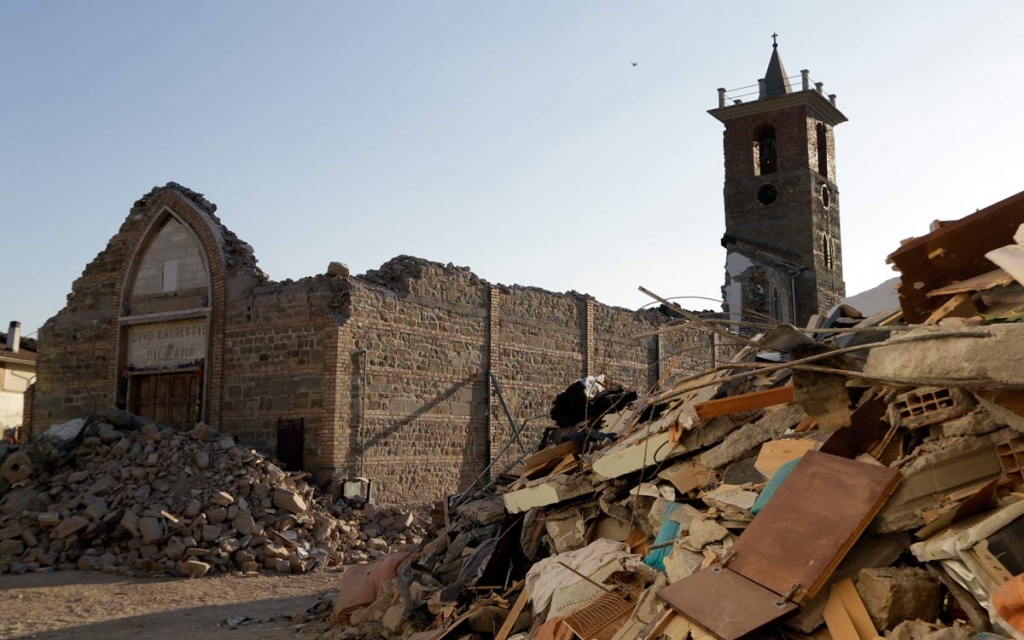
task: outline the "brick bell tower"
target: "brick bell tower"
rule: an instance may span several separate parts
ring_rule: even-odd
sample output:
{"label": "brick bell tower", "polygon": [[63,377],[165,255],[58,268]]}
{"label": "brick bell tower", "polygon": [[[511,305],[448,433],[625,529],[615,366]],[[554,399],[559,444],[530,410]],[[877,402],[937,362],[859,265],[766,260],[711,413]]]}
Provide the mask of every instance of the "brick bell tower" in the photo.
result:
{"label": "brick bell tower", "polygon": [[[833,127],[848,120],[836,107],[834,94],[824,96],[821,82],[812,84],[808,70],[790,78],[786,74],[773,33],[773,48],[765,77],[744,91],[719,89],[719,107],[708,112],[725,125],[724,138],[725,177],[724,192],[726,230],[721,243],[727,250],[726,276],[723,291],[724,306],[731,319],[765,323],[766,317],[803,327],[813,314],[826,313],[845,296],[840,238],[839,192],[836,183],[835,154]],[[799,81],[799,90],[795,90],[790,80]]]}

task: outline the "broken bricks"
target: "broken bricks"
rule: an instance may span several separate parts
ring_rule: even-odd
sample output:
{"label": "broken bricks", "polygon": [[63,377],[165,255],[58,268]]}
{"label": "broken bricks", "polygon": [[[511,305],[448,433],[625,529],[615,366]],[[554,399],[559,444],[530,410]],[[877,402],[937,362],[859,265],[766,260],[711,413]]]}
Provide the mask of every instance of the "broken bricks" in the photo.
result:
{"label": "broken bricks", "polygon": [[[57,426],[54,432],[84,430],[81,442],[58,440],[48,432],[24,446],[18,458],[46,461],[15,488],[0,490],[0,572],[80,568],[99,569],[113,573],[162,572],[198,577],[218,573],[256,571],[260,567],[279,572],[296,573],[322,567],[356,564],[421,541],[426,536],[426,519],[407,510],[371,505],[359,510],[317,492],[302,474],[287,474],[257,452],[217,437],[214,431],[202,424],[189,434],[149,424],[123,431],[107,422],[77,419],[71,427]],[[133,417],[125,423],[131,426],[139,419]],[[206,469],[192,463],[204,461]]]}

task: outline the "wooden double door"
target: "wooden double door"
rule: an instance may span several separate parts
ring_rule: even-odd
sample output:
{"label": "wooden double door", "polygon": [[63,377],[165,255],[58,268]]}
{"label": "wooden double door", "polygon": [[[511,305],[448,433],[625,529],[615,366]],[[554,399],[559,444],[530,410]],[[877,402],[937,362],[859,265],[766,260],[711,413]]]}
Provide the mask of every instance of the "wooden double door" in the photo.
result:
{"label": "wooden double door", "polygon": [[197,421],[200,377],[195,371],[185,372],[140,374],[131,376],[129,390],[129,410],[133,413],[166,426],[181,429],[191,429]]}

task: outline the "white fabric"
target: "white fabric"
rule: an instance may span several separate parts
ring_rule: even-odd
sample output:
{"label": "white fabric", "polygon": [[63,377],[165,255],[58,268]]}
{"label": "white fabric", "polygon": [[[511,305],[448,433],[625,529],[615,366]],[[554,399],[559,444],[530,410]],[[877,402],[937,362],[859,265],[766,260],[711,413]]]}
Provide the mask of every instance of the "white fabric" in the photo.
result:
{"label": "white fabric", "polygon": [[562,565],[563,563],[577,572],[599,582],[615,571],[632,570],[640,561],[640,556],[631,554],[629,548],[625,543],[606,539],[599,539],[584,548],[552,556],[533,565],[526,577],[526,584],[530,592],[535,611],[539,613],[546,611],[552,603],[552,599],[557,589],[569,587],[578,582],[585,582],[588,586],[592,586],[576,573]]}

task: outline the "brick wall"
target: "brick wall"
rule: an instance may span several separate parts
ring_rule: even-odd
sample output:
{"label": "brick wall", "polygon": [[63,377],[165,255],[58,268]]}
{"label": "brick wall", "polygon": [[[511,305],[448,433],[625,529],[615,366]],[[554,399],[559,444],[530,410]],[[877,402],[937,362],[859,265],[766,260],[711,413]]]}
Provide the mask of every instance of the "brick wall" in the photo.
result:
{"label": "brick wall", "polygon": [[305,426],[303,462],[307,469],[334,465],[334,451],[331,440],[324,435],[336,426],[333,403],[328,402],[336,384],[338,325],[347,309],[349,285],[339,278],[318,276],[287,283],[270,283],[257,286],[248,294],[228,301],[224,336],[223,385],[220,426],[239,436],[240,440],[265,451],[275,452],[278,422],[284,419],[303,419]]}

